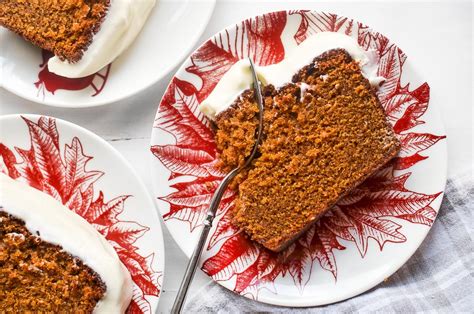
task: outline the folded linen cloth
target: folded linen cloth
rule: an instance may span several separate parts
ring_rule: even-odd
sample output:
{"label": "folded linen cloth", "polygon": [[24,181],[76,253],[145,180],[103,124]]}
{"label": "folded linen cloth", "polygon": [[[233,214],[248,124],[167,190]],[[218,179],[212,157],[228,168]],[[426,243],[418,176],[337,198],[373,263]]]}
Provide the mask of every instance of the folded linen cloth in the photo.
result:
{"label": "folded linen cloth", "polygon": [[442,205],[437,218],[426,239],[409,261],[387,280],[363,294],[342,302],[316,308],[291,308],[275,306],[253,301],[238,295],[212,282],[202,288],[192,295],[186,305],[185,313],[222,313],[267,312],[302,313],[318,311],[331,313],[338,312],[372,311],[383,312],[402,312],[406,313],[422,311],[451,312],[471,312],[474,308],[474,241],[473,237],[474,191],[474,180],[472,170],[468,170],[459,176],[454,177],[448,180]]}

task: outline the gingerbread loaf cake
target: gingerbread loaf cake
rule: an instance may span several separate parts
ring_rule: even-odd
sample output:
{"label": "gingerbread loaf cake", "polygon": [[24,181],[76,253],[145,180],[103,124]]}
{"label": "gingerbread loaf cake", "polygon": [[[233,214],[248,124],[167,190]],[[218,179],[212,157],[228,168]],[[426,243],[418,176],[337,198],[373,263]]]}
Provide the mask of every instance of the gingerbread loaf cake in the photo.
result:
{"label": "gingerbread loaf cake", "polygon": [[83,53],[91,43],[93,36],[100,28],[101,23],[106,15],[109,4],[109,0],[59,0],[55,1],[45,0],[2,0],[0,3],[0,24],[16,33],[41,48],[50,51],[62,60],[66,60],[70,62],[76,62],[81,59]]}
{"label": "gingerbread loaf cake", "polygon": [[[287,247],[334,205],[337,201],[397,154],[400,148],[400,144],[386,119],[384,111],[372,87],[362,73],[359,65],[344,49],[333,49],[319,56],[293,76],[292,82],[278,88],[268,85],[263,88],[264,104],[264,137],[259,148],[259,155],[248,168],[234,179],[232,186],[238,194],[233,212],[233,222],[251,238],[272,251],[280,251]],[[258,112],[252,89],[240,95],[228,109],[218,114],[215,119],[215,133],[220,169],[227,171],[241,165],[253,146]]]}
{"label": "gingerbread loaf cake", "polygon": [[48,195],[20,182],[14,180],[0,172],[0,313],[21,312],[64,313],[125,313],[132,296],[132,283],[130,274],[121,262],[111,244],[85,220]]}

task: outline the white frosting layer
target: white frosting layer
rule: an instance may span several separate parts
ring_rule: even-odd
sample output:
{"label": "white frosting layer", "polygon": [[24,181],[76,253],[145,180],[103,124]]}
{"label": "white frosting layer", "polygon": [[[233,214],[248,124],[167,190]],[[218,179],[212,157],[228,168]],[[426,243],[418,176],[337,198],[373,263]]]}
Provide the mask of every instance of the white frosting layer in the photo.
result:
{"label": "white frosting layer", "polygon": [[[376,56],[374,51],[366,51],[351,37],[340,33],[330,32],[320,32],[308,38],[298,46],[294,47],[289,51],[285,51],[285,58],[279,63],[268,66],[256,68],[257,74],[262,83],[267,84],[271,84],[278,88],[291,81],[292,77],[302,68],[311,63],[314,58],[331,49],[341,48],[347,51],[355,61],[359,63],[363,75],[368,78],[371,84],[378,85],[384,78],[377,77]],[[200,104],[199,109],[205,114],[212,119],[221,112],[227,109],[240,94],[246,89],[251,87],[253,82],[248,59],[242,59],[233,65],[224,75],[207,98]]]}
{"label": "white frosting layer", "polygon": [[49,59],[48,64],[49,71],[64,77],[75,78],[87,76],[92,74],[98,71],[116,59],[134,40],[141,30],[155,4],[155,0],[111,0],[107,13],[102,23],[98,32],[94,35],[93,40],[79,61],[75,63],[70,63],[67,61],[62,61],[56,56]]}
{"label": "white frosting layer", "polygon": [[114,249],[101,234],[97,231],[84,219],[70,210],[50,196],[21,182],[16,181],[0,172],[0,204],[7,213],[24,221],[27,228],[33,234],[39,234],[41,239],[47,242],[61,246],[67,252],[79,258],[88,266],[95,271],[106,285],[106,292],[103,299],[99,301],[94,310],[95,313],[123,313],[127,308],[132,298],[132,283],[130,274],[119,259]]}

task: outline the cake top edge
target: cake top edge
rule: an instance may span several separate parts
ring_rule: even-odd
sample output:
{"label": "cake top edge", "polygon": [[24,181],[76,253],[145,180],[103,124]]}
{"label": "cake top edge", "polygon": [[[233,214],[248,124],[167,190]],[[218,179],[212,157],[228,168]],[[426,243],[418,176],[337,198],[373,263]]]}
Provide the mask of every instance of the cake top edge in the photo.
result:
{"label": "cake top edge", "polygon": [[55,56],[48,60],[48,67],[51,72],[64,77],[73,78],[79,78],[94,74],[113,61],[125,51],[132,43],[139,34],[142,29],[157,0],[143,0],[139,1],[131,0],[111,0],[107,12],[102,22],[98,31],[93,35],[91,44],[84,51],[81,59],[76,62],[72,63],[66,60],[62,60]]}
{"label": "cake top edge", "polygon": [[[279,88],[291,82],[293,77],[299,70],[308,65],[317,57],[328,51],[336,49],[343,49],[359,64],[362,73],[369,81],[373,86],[378,86],[384,78],[377,76],[377,56],[375,51],[367,51],[359,45],[355,39],[347,35],[334,32],[320,32],[310,37],[299,45],[288,51],[285,51],[285,58],[278,63],[266,66],[257,66],[256,70],[259,80],[265,85],[270,84],[277,88]],[[251,87],[253,83],[249,60],[245,58],[238,61],[225,73],[208,97],[199,104],[199,110],[204,113],[207,117],[213,120],[222,112],[229,108],[235,100],[241,95],[243,91]]]}

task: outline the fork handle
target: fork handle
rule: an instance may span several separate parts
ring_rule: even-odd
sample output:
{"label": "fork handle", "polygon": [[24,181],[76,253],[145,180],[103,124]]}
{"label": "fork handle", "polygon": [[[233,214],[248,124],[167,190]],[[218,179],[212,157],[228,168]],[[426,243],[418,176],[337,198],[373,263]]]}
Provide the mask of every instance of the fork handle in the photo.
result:
{"label": "fork handle", "polygon": [[171,313],[176,314],[181,313],[181,311],[185,301],[188,289],[196,271],[197,265],[203,250],[209,232],[212,224],[212,220],[209,220],[209,213],[207,218],[204,222],[204,226],[199,237],[198,243],[195,248],[186,268],[185,274],[180,286],[179,290],[172,308]]}
{"label": "fork handle", "polygon": [[203,228],[201,231],[198,242],[188,263],[185,273],[170,313],[177,314],[181,312],[187,293],[188,289],[196,271],[197,265],[201,255],[216,213],[222,197],[227,186],[233,177],[237,174],[240,169],[236,168],[227,174],[221,182],[212,197],[207,215],[203,223]]}

